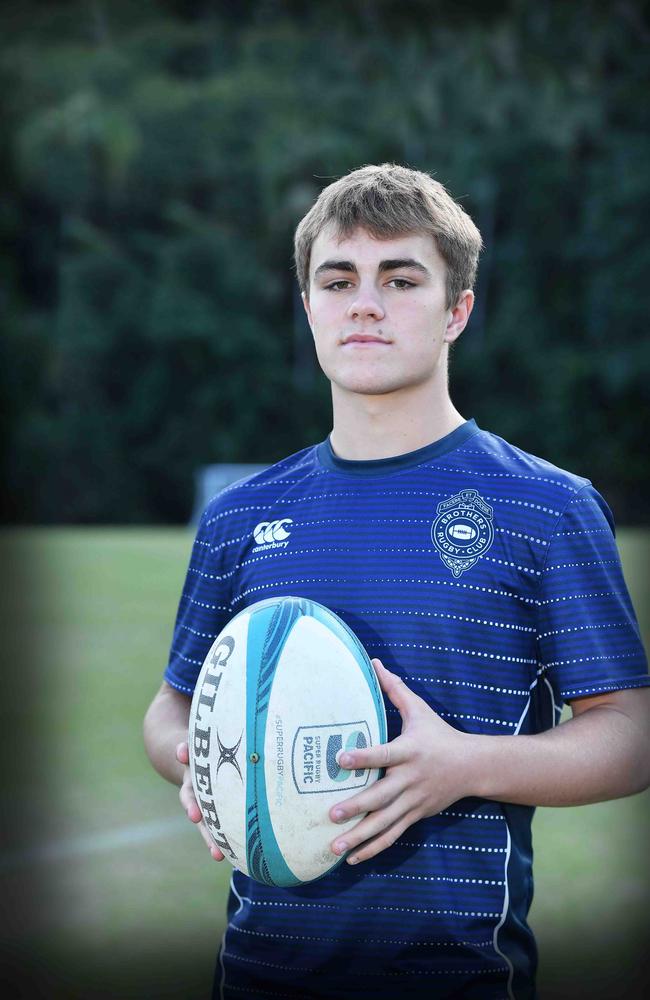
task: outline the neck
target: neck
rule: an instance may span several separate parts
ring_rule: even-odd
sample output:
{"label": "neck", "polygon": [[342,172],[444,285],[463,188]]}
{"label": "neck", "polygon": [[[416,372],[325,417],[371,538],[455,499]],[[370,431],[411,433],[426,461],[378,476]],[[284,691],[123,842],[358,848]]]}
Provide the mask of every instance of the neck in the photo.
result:
{"label": "neck", "polygon": [[330,441],[335,454],[343,459],[360,461],[387,458],[408,453],[439,440],[466,421],[452,404],[448,391],[443,394],[422,393],[420,386],[381,395],[365,395],[342,391],[333,384],[332,391],[334,423]]}

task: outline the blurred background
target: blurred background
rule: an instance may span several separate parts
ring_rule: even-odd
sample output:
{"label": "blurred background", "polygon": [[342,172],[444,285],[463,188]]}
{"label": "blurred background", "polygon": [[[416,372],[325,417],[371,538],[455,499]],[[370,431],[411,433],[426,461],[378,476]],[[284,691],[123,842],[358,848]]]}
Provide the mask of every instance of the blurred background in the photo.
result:
{"label": "blurred background", "polygon": [[[394,161],[433,173],[474,218],[484,238],[476,308],[452,359],[452,397],[460,412],[521,447],[590,479],[615,511],[625,571],[647,643],[650,632],[649,428],[650,196],[648,105],[650,21],[646,2],[453,2],[426,0],[309,4],[280,0],[68,0],[5,2],[0,9],[0,281],[3,509],[2,560],[4,800],[5,812],[3,964],[16,997],[205,997],[224,918],[225,872],[210,863],[169,787],[149,770],[141,745],[141,717],[160,682],[191,542],[199,470],[220,463],[269,463],[325,437],[330,427],[329,386],[317,368],[292,266],[292,231],[324,185],[361,164]],[[647,979],[649,809],[647,795],[577,810],[540,810],[535,821],[537,892],[531,918],[540,940],[542,997],[568,996],[588,983],[591,997],[642,996]]]}

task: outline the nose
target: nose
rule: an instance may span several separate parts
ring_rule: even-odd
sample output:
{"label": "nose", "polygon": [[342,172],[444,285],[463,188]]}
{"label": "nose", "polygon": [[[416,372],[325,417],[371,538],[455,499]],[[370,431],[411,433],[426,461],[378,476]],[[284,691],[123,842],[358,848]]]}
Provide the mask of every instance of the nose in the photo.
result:
{"label": "nose", "polygon": [[385,314],[379,294],[374,287],[360,285],[357,291],[357,294],[350,303],[347,310],[347,314],[350,319],[357,320],[372,319],[379,320],[383,318]]}

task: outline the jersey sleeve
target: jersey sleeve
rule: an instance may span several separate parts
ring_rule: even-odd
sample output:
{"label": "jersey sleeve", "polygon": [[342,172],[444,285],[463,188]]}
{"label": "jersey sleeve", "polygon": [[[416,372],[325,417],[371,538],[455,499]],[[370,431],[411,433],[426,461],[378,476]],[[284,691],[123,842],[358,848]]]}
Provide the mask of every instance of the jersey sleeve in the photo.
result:
{"label": "jersey sleeve", "polygon": [[614,535],[613,515],[604,500],[590,484],[579,491],[567,505],[557,523],[550,540],[540,586],[537,628],[538,654],[540,664],[559,701],[609,691],[650,685],[647,662],[638,624],[624,579]]}
{"label": "jersey sleeve", "polygon": [[197,678],[207,654],[216,637],[232,616],[230,586],[226,563],[227,540],[222,539],[216,526],[224,522],[212,502],[205,510],[200,520],[192,550],[176,618],[168,664],[164,673],[164,680],[177,690],[189,695],[193,693]]}

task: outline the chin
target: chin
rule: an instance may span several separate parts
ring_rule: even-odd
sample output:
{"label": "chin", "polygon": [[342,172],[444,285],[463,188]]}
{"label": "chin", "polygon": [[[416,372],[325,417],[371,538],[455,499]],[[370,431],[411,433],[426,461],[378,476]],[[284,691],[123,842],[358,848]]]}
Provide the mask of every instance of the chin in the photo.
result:
{"label": "chin", "polygon": [[369,378],[334,379],[330,380],[343,392],[359,395],[375,396],[392,393],[409,387],[414,384],[407,380],[400,380],[396,378]]}

